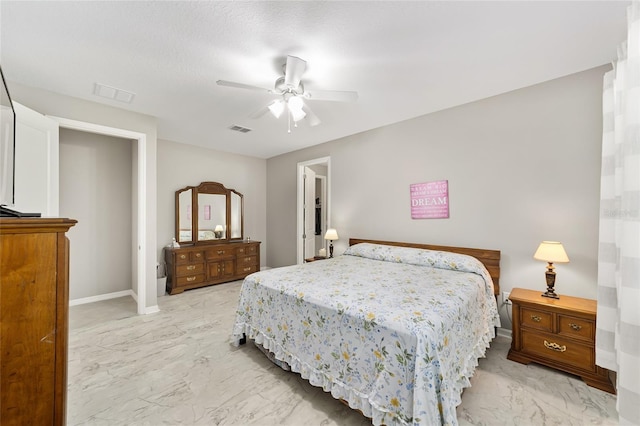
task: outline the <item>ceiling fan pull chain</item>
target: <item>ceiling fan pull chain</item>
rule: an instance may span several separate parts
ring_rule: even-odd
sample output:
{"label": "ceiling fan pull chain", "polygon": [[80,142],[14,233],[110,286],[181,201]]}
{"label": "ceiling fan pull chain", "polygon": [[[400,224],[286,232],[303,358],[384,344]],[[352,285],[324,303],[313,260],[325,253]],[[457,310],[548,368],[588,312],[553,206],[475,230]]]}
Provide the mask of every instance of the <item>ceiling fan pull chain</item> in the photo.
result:
{"label": "ceiling fan pull chain", "polygon": [[291,131],[291,114],[289,110],[287,108],[288,125],[288,132],[290,135]]}

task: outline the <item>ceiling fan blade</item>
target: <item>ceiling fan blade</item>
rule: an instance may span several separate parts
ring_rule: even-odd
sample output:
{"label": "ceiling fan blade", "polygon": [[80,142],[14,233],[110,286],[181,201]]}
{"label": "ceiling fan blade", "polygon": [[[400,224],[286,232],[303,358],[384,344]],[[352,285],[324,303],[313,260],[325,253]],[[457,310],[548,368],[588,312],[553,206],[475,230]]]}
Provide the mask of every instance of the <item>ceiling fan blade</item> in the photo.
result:
{"label": "ceiling fan blade", "polygon": [[337,91],[315,90],[305,91],[304,97],[309,100],[333,101],[338,102],[355,102],[358,98],[358,93],[353,91]]}
{"label": "ceiling fan blade", "polygon": [[287,56],[285,71],[285,82],[286,86],[292,89],[297,89],[300,83],[300,81],[306,69],[306,61],[294,56]]}
{"label": "ceiling fan blade", "polygon": [[253,119],[257,119],[261,117],[266,113],[269,111],[268,106],[265,106],[251,114],[249,117]]}
{"label": "ceiling fan blade", "polygon": [[223,86],[237,88],[252,90],[258,91],[262,91],[270,93],[274,92],[270,89],[263,88],[261,87],[234,82],[223,80],[218,80],[216,85]]}
{"label": "ceiling fan blade", "polygon": [[309,107],[305,104],[302,108],[305,113],[306,113],[306,117],[308,120],[310,126],[312,127],[321,124],[321,121]]}

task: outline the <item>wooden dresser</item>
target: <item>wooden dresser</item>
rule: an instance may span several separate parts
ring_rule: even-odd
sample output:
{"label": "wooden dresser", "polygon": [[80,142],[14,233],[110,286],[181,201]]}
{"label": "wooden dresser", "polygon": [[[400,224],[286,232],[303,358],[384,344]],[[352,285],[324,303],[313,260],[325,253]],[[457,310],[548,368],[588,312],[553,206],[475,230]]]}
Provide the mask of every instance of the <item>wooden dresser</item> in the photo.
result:
{"label": "wooden dresser", "polygon": [[260,241],[255,241],[243,242],[227,242],[215,244],[185,246],[178,248],[165,248],[165,259],[167,266],[167,292],[172,295],[180,293],[186,290],[216,284],[242,279],[252,273],[259,271],[260,267]]}
{"label": "wooden dresser", "polygon": [[506,358],[525,364],[534,362],[579,376],[590,386],[615,394],[615,389],[609,377],[609,371],[595,364],[595,339],[596,301],[593,300],[561,295],[559,300],[540,296],[543,291],[538,291],[516,288],[511,291],[509,298],[512,302],[513,322],[512,346]]}
{"label": "wooden dresser", "polygon": [[0,422],[3,426],[18,425],[65,425],[67,382],[68,302],[69,242],[65,234],[77,221],[68,219],[52,219],[30,218],[25,219],[1,218],[0,223]]}

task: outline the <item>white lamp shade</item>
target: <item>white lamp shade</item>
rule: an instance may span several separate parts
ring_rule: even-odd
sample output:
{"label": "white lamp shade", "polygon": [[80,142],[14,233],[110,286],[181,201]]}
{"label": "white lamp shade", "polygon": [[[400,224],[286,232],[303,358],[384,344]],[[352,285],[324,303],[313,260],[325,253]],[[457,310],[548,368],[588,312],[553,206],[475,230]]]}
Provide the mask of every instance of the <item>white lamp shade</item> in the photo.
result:
{"label": "white lamp shade", "polygon": [[561,243],[554,241],[543,241],[539,246],[534,255],[534,259],[540,260],[553,263],[568,263],[569,259]]}
{"label": "white lamp shade", "polygon": [[214,232],[222,232],[223,230],[223,229],[222,225],[216,225],[215,229],[214,227]]}
{"label": "white lamp shade", "polygon": [[303,99],[297,96],[293,96],[288,99],[288,106],[290,109],[297,110],[302,110],[304,104]]}
{"label": "white lamp shade", "polygon": [[289,108],[292,118],[294,122],[297,122],[303,119],[306,115],[306,113],[301,109],[295,109]]}
{"label": "white lamp shade", "polygon": [[303,110],[304,103],[301,97],[295,96],[291,96],[287,102],[288,108],[291,114],[292,119],[297,122],[303,119],[307,115]]}
{"label": "white lamp shade", "polygon": [[336,230],[336,229],[331,228],[327,230],[324,237],[325,240],[338,240],[339,238],[338,234]]}
{"label": "white lamp shade", "polygon": [[284,105],[283,101],[279,100],[277,100],[267,107],[275,118],[279,118],[284,110]]}

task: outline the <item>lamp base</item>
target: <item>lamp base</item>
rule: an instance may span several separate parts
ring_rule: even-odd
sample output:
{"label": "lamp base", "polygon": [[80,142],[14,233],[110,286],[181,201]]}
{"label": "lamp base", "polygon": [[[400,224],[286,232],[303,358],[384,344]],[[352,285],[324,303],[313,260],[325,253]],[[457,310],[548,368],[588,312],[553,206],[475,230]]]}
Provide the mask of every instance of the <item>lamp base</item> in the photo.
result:
{"label": "lamp base", "polygon": [[560,299],[560,297],[555,293],[554,289],[556,274],[555,275],[553,264],[549,261],[545,275],[547,287],[547,291],[541,296],[556,299]]}

